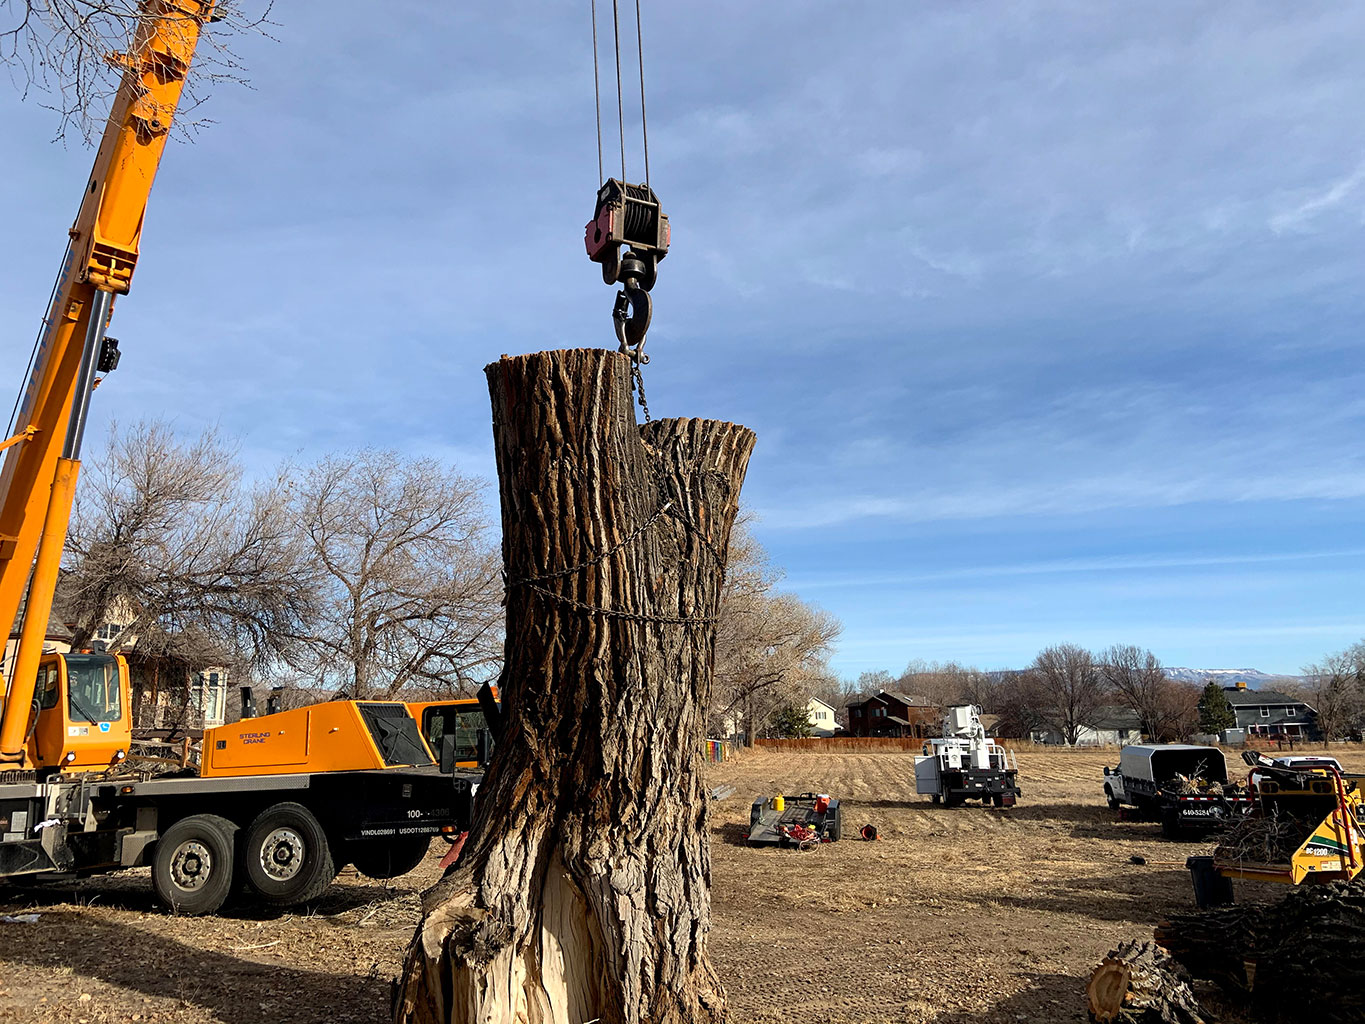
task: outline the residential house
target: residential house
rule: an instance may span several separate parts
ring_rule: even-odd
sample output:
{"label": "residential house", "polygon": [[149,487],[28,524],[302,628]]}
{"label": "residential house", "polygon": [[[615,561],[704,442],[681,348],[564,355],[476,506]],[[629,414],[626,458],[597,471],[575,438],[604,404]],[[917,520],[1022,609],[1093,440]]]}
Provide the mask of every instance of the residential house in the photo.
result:
{"label": "residential house", "polygon": [[830,737],[841,731],[842,727],[836,721],[837,709],[818,698],[813,697],[807,702],[806,709],[813,736],[820,737]]}
{"label": "residential house", "polygon": [[860,702],[847,705],[849,735],[868,737],[904,737],[925,738],[939,733],[939,708],[925,698],[884,690]]}
{"label": "residential house", "polygon": [[[1100,709],[1078,728],[1076,746],[1122,746],[1141,741],[1141,720],[1135,711],[1119,706],[1107,706]],[[1064,745],[1067,739],[1061,729],[1052,725],[1045,725],[1030,729],[1029,736],[1031,741],[1039,744]]]}
{"label": "residential house", "polygon": [[1274,690],[1251,690],[1243,680],[1223,688],[1228,701],[1236,715],[1236,729],[1245,730],[1246,737],[1318,740],[1322,738],[1317,722],[1317,711],[1305,702]]}
{"label": "residential house", "polygon": [[[127,624],[136,616],[132,609],[116,607],[109,620],[97,629],[91,639],[97,645],[119,640],[119,652],[128,661],[135,728],[157,728],[176,726],[193,729],[222,725],[226,719],[229,670],[219,665],[195,670],[181,659],[138,652],[136,635],[126,636]],[[68,653],[74,636],[72,617],[64,612],[59,593],[55,599],[43,646],[44,653]],[[3,668],[6,678],[11,676],[17,651],[22,615],[22,609],[4,649]]]}

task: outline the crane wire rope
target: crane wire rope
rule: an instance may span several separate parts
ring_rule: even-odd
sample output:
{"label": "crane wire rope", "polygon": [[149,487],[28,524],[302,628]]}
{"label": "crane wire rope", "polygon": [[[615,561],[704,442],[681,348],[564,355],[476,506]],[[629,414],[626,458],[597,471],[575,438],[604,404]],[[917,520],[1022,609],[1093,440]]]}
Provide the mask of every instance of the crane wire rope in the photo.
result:
{"label": "crane wire rope", "polygon": [[645,101],[645,84],[640,0],[636,0],[637,40],[637,49],[639,65],[641,117],[642,127],[643,154],[646,188],[650,184],[647,120]]}
{"label": "crane wire rope", "polygon": [[31,378],[43,337],[51,322],[49,318],[53,316],[52,307],[62,280],[64,271],[70,254],[71,244],[69,239],[62,260],[61,269],[54,281],[48,302],[47,313],[42,320],[31,350],[27,366],[19,387],[5,433],[5,437],[11,437],[15,435],[20,406],[31,382]]}
{"label": "crane wire rope", "polygon": [[626,164],[624,130],[623,85],[622,87],[619,15],[619,0],[613,0],[614,39],[618,106],[618,127],[620,143],[622,174],[621,181],[626,182]]}
{"label": "crane wire rope", "polygon": [[[627,182],[627,166],[624,121],[624,89],[622,71],[621,36],[619,8],[621,0],[613,0],[613,45],[616,74],[616,86],[618,110],[618,137],[621,161],[621,182]],[[605,181],[602,130],[598,19],[595,0],[591,0],[590,9],[592,29],[595,122],[597,140],[599,181]],[[642,13],[640,0],[635,0],[637,56],[639,80],[644,182],[648,187],[650,180],[647,116],[645,93],[645,73],[643,51]]]}
{"label": "crane wire rope", "polygon": [[599,184],[604,178],[604,167],[602,141],[602,133],[600,103],[600,81],[598,55],[596,0],[591,0],[593,58],[594,90],[596,128],[597,138],[598,178]]}

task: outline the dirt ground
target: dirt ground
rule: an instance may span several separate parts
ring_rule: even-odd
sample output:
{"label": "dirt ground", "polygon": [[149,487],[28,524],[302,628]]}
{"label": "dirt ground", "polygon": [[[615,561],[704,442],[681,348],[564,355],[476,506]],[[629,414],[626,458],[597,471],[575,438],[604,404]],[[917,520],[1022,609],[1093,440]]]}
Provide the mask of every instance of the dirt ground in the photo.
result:
{"label": "dirt ground", "polygon": [[[923,1022],[927,1024],[1083,1022],[1083,980],[1106,951],[1124,938],[1146,936],[1163,916],[1193,904],[1184,858],[1209,844],[1165,842],[1155,824],[1115,821],[1100,797],[1102,769],[1115,753],[1058,751],[1019,754],[1022,802],[1011,810],[936,807],[913,793],[912,755],[905,753],[754,753],[711,769],[711,785],[734,784],[736,793],[713,806],[714,920],[710,950],[728,988],[734,1022]],[[0,915],[39,914],[37,922],[0,922],[0,1020],[87,1024],[118,1021],[238,1024],[370,1024],[386,1020],[390,989],[417,916],[419,892],[437,877],[438,842],[422,869],[391,884],[374,883],[347,869],[322,901],[303,912],[283,914],[243,907],[216,918],[176,918],[157,910],[144,871],[52,887],[0,888]],[[871,822],[881,834],[876,843],[851,839],[804,853],[744,847],[750,801],[758,794],[825,791],[843,799],[846,835]],[[1277,887],[1240,884],[1238,900],[1275,898]],[[1350,770],[1365,771],[1365,754],[1338,755]]]}

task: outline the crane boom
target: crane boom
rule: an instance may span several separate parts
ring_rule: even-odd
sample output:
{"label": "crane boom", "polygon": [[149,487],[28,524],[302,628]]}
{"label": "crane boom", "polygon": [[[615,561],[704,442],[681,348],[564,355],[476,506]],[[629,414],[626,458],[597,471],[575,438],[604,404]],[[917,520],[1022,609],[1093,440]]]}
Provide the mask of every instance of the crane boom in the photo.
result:
{"label": "crane boom", "polygon": [[10,635],[27,585],[29,593],[19,645],[0,717],[0,765],[21,764],[38,669],[69,520],[90,396],[105,350],[105,335],[115,295],[127,293],[136,263],[147,200],[203,27],[212,17],[214,0],[141,0],[135,37],[128,53],[117,56],[123,74],[83,197],[14,425],[17,431],[0,470],[0,623]]}

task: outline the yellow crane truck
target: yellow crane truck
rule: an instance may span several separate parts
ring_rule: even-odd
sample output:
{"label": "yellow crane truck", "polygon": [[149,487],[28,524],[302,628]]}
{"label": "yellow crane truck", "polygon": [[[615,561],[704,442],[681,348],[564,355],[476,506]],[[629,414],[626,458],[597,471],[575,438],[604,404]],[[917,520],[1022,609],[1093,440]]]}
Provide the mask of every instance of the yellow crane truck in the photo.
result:
{"label": "yellow crane truck", "polygon": [[467,828],[477,775],[440,772],[405,705],[395,701],[340,701],[253,718],[206,731],[199,773],[151,778],[128,765],[132,725],[128,664],[121,656],[98,651],[43,651],[79,467],[80,452],[94,386],[119,362],[117,344],[106,336],[115,296],[127,293],[137,259],[146,204],[200,34],[213,12],[213,0],[142,0],[139,30],[121,64],[125,69],[79,210],[18,410],[0,474],[0,623],[8,631],[25,608],[13,670],[0,685],[0,879],[43,881],[150,865],[155,889],[162,902],[183,913],[212,913],[240,881],[267,903],[284,906],[316,898],[346,862],[375,877],[392,877],[416,866],[433,835]]}

